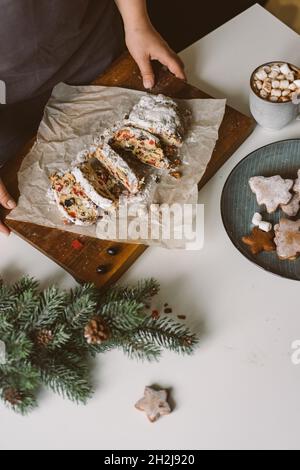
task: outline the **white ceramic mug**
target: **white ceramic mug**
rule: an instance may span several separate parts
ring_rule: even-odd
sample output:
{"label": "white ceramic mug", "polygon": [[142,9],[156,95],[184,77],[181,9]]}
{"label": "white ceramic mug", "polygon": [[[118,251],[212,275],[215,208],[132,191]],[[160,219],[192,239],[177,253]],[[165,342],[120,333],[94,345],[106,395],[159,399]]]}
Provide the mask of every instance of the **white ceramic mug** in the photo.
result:
{"label": "white ceramic mug", "polygon": [[[275,103],[262,98],[253,89],[254,77],[258,70],[266,66],[270,66],[274,64],[284,64],[287,62],[275,61],[260,66],[252,74],[250,82],[250,110],[256,122],[264,128],[272,130],[279,130],[283,128],[291,122],[300,117],[300,100],[295,99],[292,101]],[[299,68],[290,64],[288,65],[295,70]]]}

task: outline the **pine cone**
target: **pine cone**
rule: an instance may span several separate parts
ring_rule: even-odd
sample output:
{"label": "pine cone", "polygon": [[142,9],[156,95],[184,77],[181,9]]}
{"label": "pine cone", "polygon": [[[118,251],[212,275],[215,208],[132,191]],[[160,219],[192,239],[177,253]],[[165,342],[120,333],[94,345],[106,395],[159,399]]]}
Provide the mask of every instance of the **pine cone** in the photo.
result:
{"label": "pine cone", "polygon": [[5,401],[10,403],[11,405],[15,406],[21,403],[23,399],[23,397],[22,393],[17,390],[13,388],[9,388],[5,390],[4,389],[4,394],[3,396]]}
{"label": "pine cone", "polygon": [[158,287],[153,287],[150,292],[150,295],[153,297],[157,295],[158,295],[159,291]]}
{"label": "pine cone", "polygon": [[107,326],[100,317],[95,317],[88,323],[84,330],[84,336],[87,341],[88,344],[94,345],[98,345],[108,340],[110,336],[110,332]]}
{"label": "pine cone", "polygon": [[41,346],[48,346],[51,342],[53,339],[53,335],[52,331],[44,329],[38,332],[36,336],[36,342]]}

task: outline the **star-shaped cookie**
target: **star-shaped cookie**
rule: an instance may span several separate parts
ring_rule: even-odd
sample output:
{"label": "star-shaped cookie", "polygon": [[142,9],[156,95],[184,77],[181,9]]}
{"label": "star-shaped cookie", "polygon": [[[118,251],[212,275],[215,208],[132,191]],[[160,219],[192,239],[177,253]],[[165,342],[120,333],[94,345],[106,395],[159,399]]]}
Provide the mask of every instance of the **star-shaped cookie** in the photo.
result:
{"label": "star-shaped cookie", "polygon": [[253,177],[249,180],[249,184],[252,191],[256,195],[258,204],[261,205],[265,205],[268,213],[273,213],[277,210],[280,205],[287,205],[291,201],[292,195],[290,191],[294,185],[294,180],[284,179],[281,176],[277,175],[278,176],[266,177],[261,176]]}
{"label": "star-shaped cookie", "polygon": [[145,412],[148,418],[151,422],[155,422],[162,416],[167,415],[171,413],[171,408],[167,400],[168,396],[168,392],[165,390],[156,390],[151,387],[145,387],[144,397],[136,403],[135,407],[139,410]]}
{"label": "star-shaped cookie", "polygon": [[270,252],[275,251],[276,247],[274,243],[274,231],[267,232],[261,231],[258,227],[254,227],[252,231],[251,235],[243,237],[242,240],[244,244],[248,245],[253,255],[256,255],[262,252]]}
{"label": "star-shaped cookie", "polygon": [[283,260],[296,260],[300,254],[300,220],[296,221],[292,221],[287,219],[281,219],[278,225],[275,226],[275,243],[277,247],[277,253],[279,258]]}
{"label": "star-shaped cookie", "polygon": [[284,213],[290,217],[296,217],[300,209],[300,192],[299,192],[295,194],[294,195],[291,200],[287,205],[281,205],[281,208]]}
{"label": "star-shaped cookie", "polygon": [[293,191],[300,194],[300,170],[298,170],[298,177],[296,181],[295,182],[294,188],[293,189],[295,190]]}

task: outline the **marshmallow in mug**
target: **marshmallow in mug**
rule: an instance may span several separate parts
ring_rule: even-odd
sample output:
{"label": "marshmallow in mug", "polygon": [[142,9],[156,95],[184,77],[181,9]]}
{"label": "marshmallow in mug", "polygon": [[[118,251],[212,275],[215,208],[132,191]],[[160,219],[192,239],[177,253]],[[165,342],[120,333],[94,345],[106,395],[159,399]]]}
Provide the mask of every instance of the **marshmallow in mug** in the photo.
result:
{"label": "marshmallow in mug", "polygon": [[300,94],[300,70],[293,67],[286,63],[282,64],[278,63],[269,63],[271,64],[259,68],[254,75],[253,84],[253,88],[257,95],[266,100],[273,102],[285,102],[292,101],[294,94]]}

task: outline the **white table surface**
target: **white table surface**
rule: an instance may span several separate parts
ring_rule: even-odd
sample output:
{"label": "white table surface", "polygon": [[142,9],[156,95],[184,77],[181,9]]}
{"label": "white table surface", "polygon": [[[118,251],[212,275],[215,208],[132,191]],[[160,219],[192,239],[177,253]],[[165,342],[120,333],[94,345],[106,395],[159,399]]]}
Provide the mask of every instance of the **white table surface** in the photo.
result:
{"label": "white table surface", "polygon": [[[1,405],[0,449],[195,449],[300,448],[299,424],[300,420],[300,368],[291,364],[291,343],[300,336],[299,283],[282,279],[266,273],[241,256],[232,245],[223,228],[220,216],[220,195],[227,176],[236,163],[253,150],[270,142],[300,136],[300,124],[295,122],[283,131],[274,133],[257,128],[254,133],[200,193],[200,200],[206,207],[205,248],[200,252],[175,252],[149,248],[124,277],[122,281],[129,282],[148,276],[155,276],[162,284],[161,302],[167,301],[174,306],[176,313],[187,314],[190,326],[204,324],[201,346],[193,357],[181,357],[167,353],[159,364],[142,364],[129,361],[120,352],[113,352],[98,358],[93,375],[97,384],[95,396],[87,407],[79,407],[48,392],[41,394],[39,409],[26,418],[15,415]],[[191,82],[217,97],[227,97],[230,104],[247,113],[248,78],[254,67],[269,60],[286,60],[300,65],[300,37],[260,7],[255,6],[187,49],[181,55],[187,65],[188,74]],[[35,276],[45,285],[54,281],[65,287],[73,286],[74,282],[65,272],[16,236],[1,241],[0,273],[8,280],[14,280],[25,273]],[[154,383],[173,388],[173,396],[177,406],[173,414],[152,425],[132,406],[142,395],[144,386]]]}

